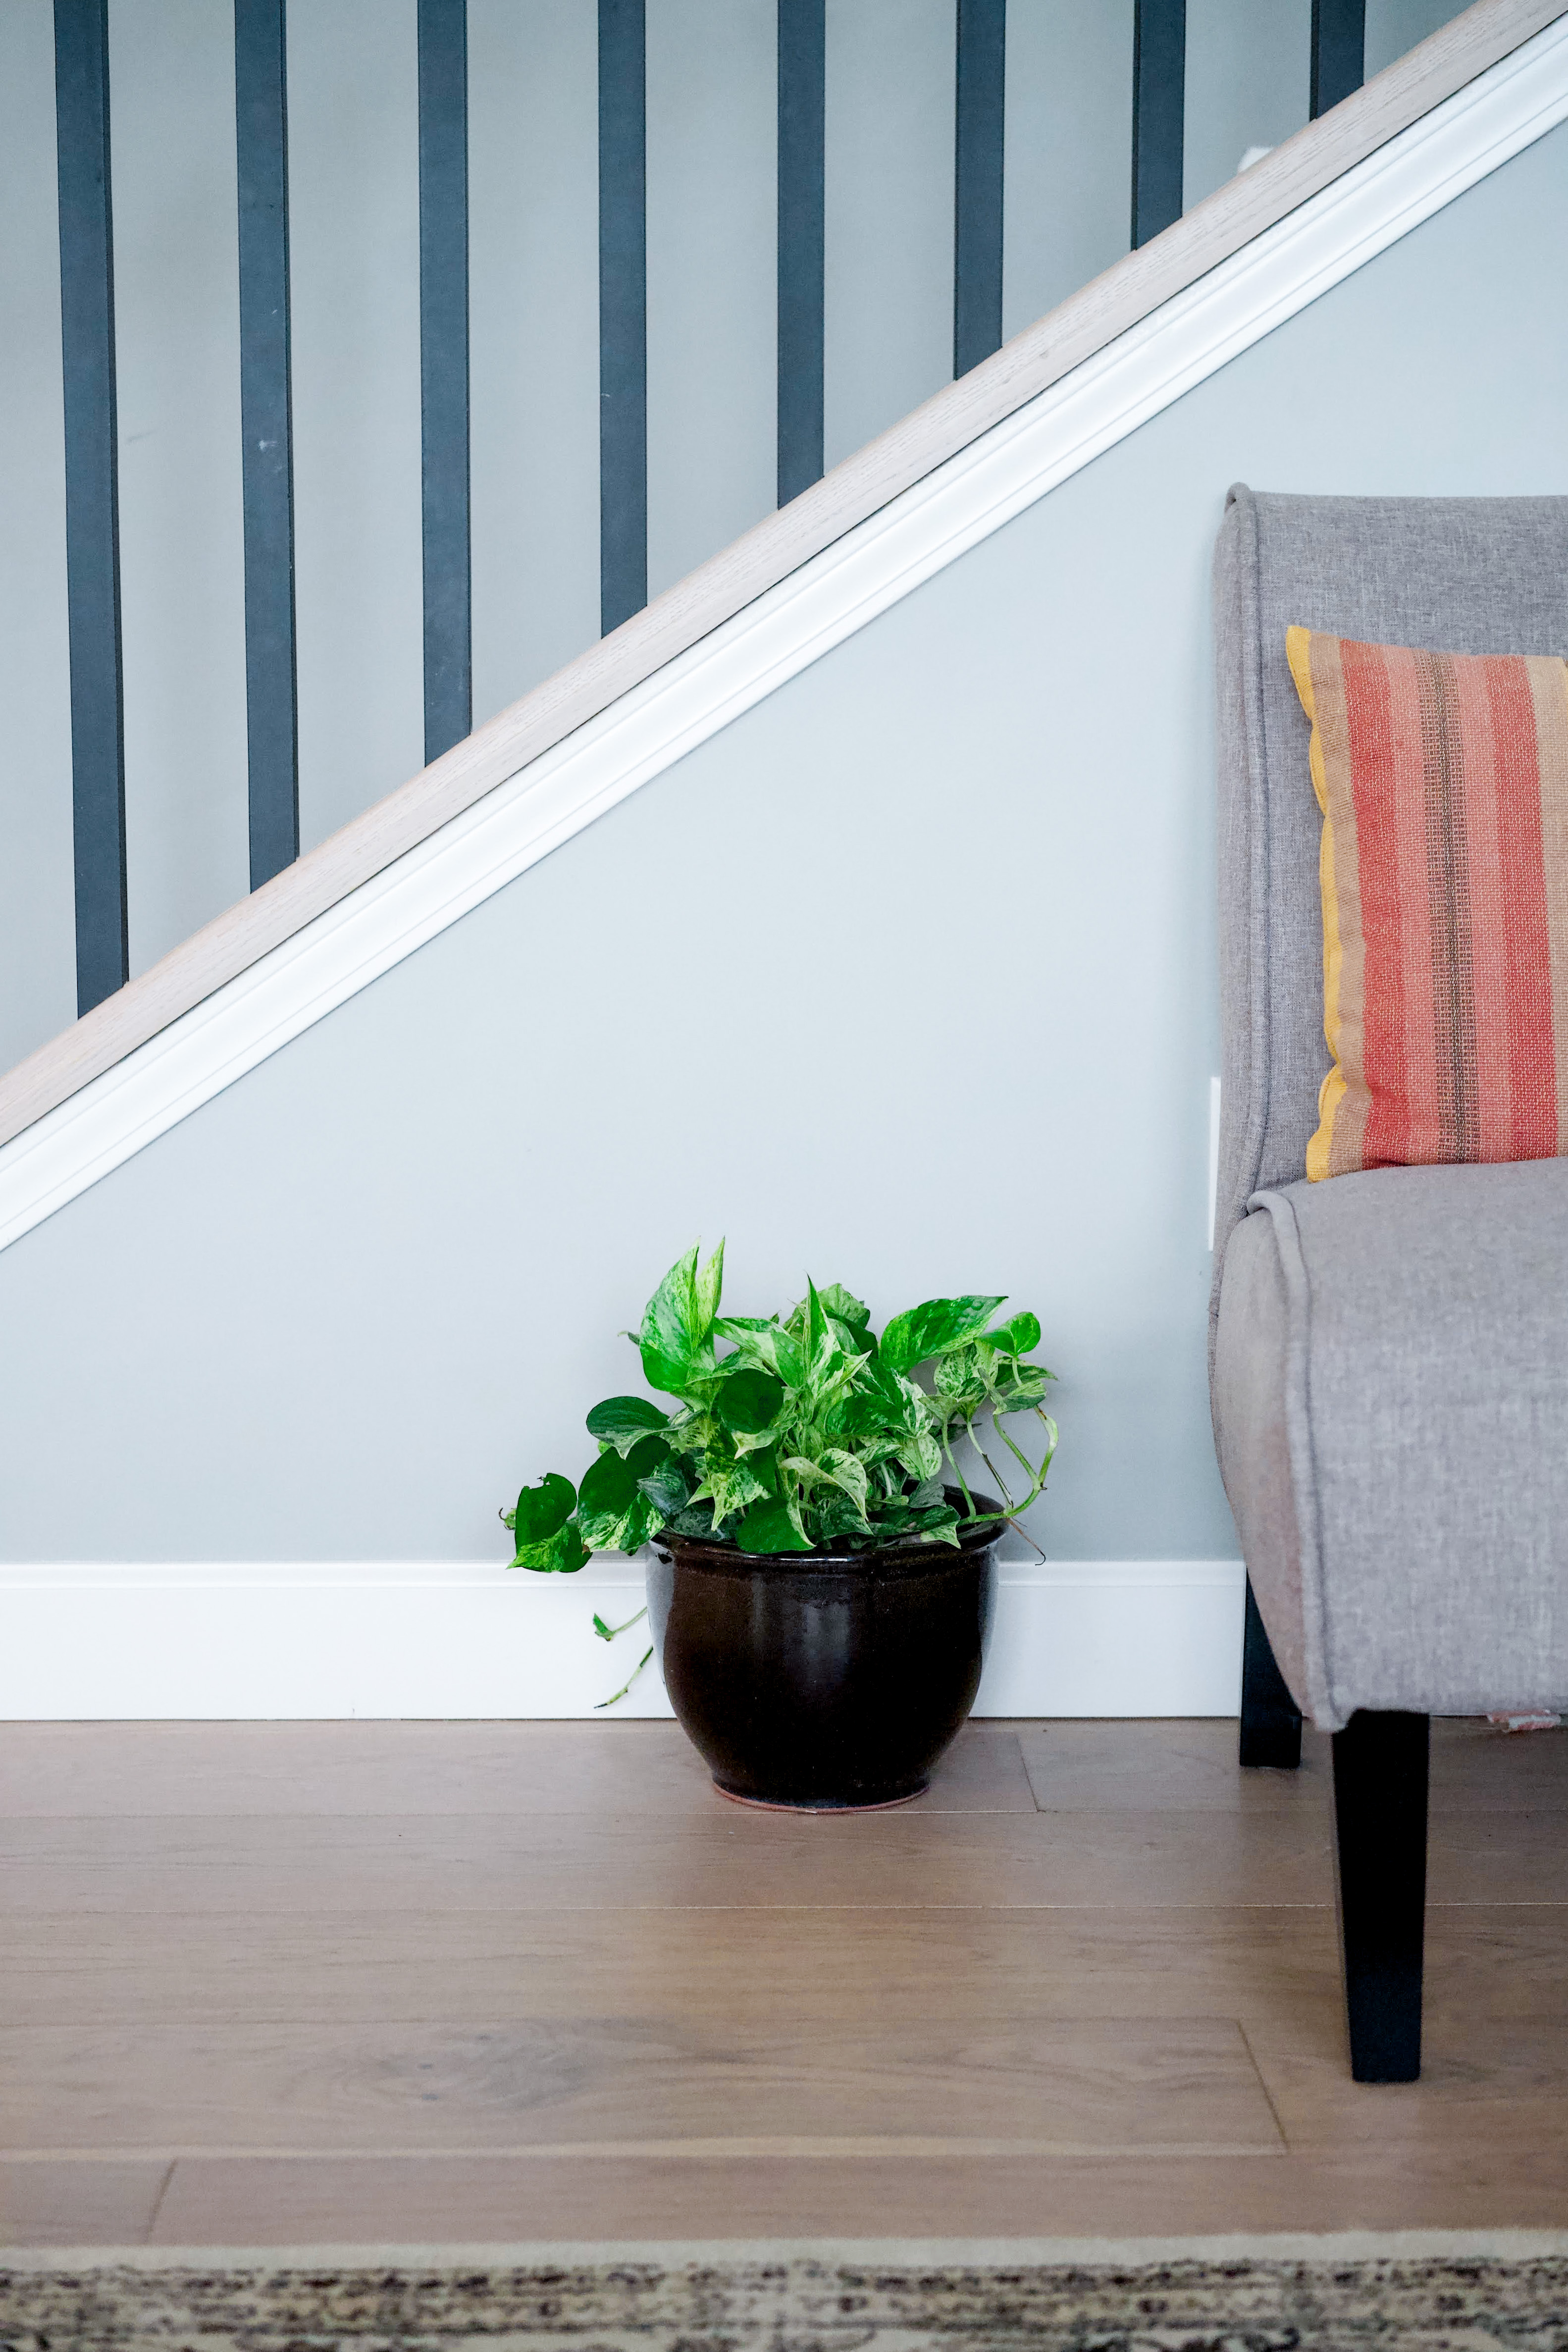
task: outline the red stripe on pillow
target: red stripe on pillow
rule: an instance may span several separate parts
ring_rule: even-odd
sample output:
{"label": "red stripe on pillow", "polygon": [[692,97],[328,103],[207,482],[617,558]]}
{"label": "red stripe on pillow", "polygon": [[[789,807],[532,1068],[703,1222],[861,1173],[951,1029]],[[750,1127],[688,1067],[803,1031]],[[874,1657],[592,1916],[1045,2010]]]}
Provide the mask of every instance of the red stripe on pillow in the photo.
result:
{"label": "red stripe on pillow", "polygon": [[1535,705],[1528,672],[1512,660],[1488,658],[1479,664],[1489,708],[1493,740],[1496,745],[1498,897],[1503,947],[1499,1021],[1507,1034],[1511,1116],[1506,1147],[1490,1157],[1522,1160],[1556,1155],[1558,1148],[1558,1092],[1554,1054],[1551,947],[1548,928]]}

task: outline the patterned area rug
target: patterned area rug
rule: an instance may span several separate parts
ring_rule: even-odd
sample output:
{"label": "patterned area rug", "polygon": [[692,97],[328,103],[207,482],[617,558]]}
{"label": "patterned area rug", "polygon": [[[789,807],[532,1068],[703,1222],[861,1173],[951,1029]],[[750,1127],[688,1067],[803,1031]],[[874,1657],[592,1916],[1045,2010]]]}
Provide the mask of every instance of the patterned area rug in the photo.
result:
{"label": "patterned area rug", "polygon": [[743,2259],[451,2264],[436,2261],[312,2266],[308,2255],[223,2257],[223,2266],[203,2267],[200,2258],[23,2257],[0,2269],[0,2346],[12,2352],[1554,2352],[1568,2346],[1568,2254],[1223,2259],[954,2264],[754,2252]]}

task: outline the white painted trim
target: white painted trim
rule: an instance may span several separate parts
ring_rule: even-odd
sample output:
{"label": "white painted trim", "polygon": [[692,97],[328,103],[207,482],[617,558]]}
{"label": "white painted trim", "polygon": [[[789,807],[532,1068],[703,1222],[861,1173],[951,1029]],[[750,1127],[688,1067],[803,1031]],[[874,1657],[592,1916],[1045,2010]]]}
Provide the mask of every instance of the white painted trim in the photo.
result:
{"label": "white painted trim", "polygon": [[[621,1685],[648,1643],[641,1626],[607,1647],[591,1631],[595,1611],[620,1624],[643,1603],[641,1563],[605,1557],[575,1577],[542,1579],[482,1562],[21,1564],[0,1567],[0,1719],[35,1720],[584,1717]],[[1003,1561],[994,1633],[976,1713],[995,1716],[1224,1716],[1237,1711],[1244,1572],[1238,1560],[1033,1562]],[[671,1711],[652,1665],[617,1715],[666,1717]]]}
{"label": "white painted trim", "polygon": [[729,620],[0,1149],[0,1247],[5,1247],[594,821],[1568,117],[1568,19],[1559,18],[1205,276],[883,507]]}

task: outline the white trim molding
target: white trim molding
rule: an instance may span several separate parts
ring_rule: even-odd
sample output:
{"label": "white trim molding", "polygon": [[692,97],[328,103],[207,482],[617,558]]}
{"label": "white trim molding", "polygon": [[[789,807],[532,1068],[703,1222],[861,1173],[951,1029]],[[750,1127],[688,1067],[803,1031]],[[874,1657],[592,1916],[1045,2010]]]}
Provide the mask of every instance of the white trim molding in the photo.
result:
{"label": "white trim molding", "polygon": [[[585,1718],[623,1685],[650,1643],[644,1621],[606,1646],[592,1631],[595,1613],[619,1627],[644,1604],[643,1570],[638,1562],[605,1556],[574,1578],[542,1578],[478,1562],[42,1564],[0,1567],[0,1720],[439,1718]],[[996,1620],[976,1713],[1002,1717],[1234,1716],[1238,1705],[1245,1570],[1236,1560],[1016,1562],[1001,1563]],[[670,1710],[653,1663],[614,1712],[618,1717],[668,1717]]]}
{"label": "white trim molding", "polygon": [[0,1248],[16,1239],[599,817],[1568,117],[1568,17],[1561,16],[835,541],[57,1106],[0,1148]]}

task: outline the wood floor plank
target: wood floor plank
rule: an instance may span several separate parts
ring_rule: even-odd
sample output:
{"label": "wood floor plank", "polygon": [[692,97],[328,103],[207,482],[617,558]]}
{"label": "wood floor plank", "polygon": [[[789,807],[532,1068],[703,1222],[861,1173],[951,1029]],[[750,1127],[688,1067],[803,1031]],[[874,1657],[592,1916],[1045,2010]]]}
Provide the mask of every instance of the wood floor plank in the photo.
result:
{"label": "wood floor plank", "polygon": [[1249,2042],[1290,2147],[1296,2153],[1369,2151],[1395,2163],[1408,2155],[1438,2155],[1457,2148],[1513,2160],[1522,2175],[1532,2155],[1568,2147],[1568,2009],[1557,2018],[1500,2018],[1439,2007],[1424,2020],[1421,2079],[1407,2085],[1362,2085],[1350,2078],[1342,2023],[1308,2015],[1258,2021],[1248,2027]]}
{"label": "wood floor plank", "polygon": [[518,1909],[667,1906],[976,1907],[1322,1904],[1333,1898],[1327,1822],[1314,1811],[1289,1813],[875,1814],[806,1820],[723,1806],[707,1819],[394,1817],[14,1820],[0,1826],[0,1856],[13,1911],[218,1911]]}
{"label": "wood floor plank", "polygon": [[1568,1825],[1556,1811],[1502,1812],[1475,1811],[1433,1813],[1428,1836],[1427,1902],[1429,1906],[1531,1902],[1558,1906],[1568,1903]]}
{"label": "wood floor plank", "polygon": [[195,2159],[177,2162],[153,2236],[163,2245],[501,2242],[526,2241],[844,2237],[1130,2236],[1361,2229],[1560,2227],[1568,2204],[1568,2153],[1560,2144],[1537,2150],[1527,2166],[1489,2151],[1381,2160],[1356,2150],[1331,2158],[1162,2159],[917,2158],[700,2161],[532,2160]]}
{"label": "wood floor plank", "polygon": [[[1019,1727],[1020,1746],[1037,1804],[1046,1811],[1194,1809],[1275,1812],[1331,1802],[1331,1745],[1328,1736],[1305,1726],[1300,1767],[1295,1771],[1237,1767],[1237,1727],[1233,1720],[1063,1721]],[[1479,1718],[1439,1718],[1432,1726],[1431,1801],[1434,1817],[1458,1812],[1568,1811],[1568,1728],[1511,1735]]]}
{"label": "wood floor plank", "polygon": [[[10,1724],[0,1728],[0,1817],[142,1813],[370,1814],[705,1811],[714,1801],[704,1767],[674,1723],[327,1723]],[[1234,1720],[1029,1723],[971,1722],[940,1766],[920,1810],[1191,1810],[1284,1811],[1327,1799],[1328,1738],[1307,1727],[1300,1771],[1238,1770]],[[1509,1735],[1479,1719],[1443,1719],[1433,1727],[1433,1811],[1568,1810],[1568,1730]]]}
{"label": "wood floor plank", "polygon": [[145,2242],[171,2169],[168,2160],[141,2158],[78,2161],[0,2159],[0,2245],[38,2247],[57,2245],[136,2245]]}
{"label": "wood floor plank", "polygon": [[1509,1734],[1479,1718],[1441,1720],[1435,1724],[1431,1755],[1431,1801],[1435,1814],[1458,1811],[1568,1811],[1568,1727]]}
{"label": "wood floor plank", "polygon": [[1044,1811],[1167,1811],[1207,1810],[1273,1813],[1322,1809],[1329,1798],[1329,1740],[1307,1727],[1300,1769],[1240,1769],[1237,1759],[1238,1727],[1235,1719],[1154,1720],[1131,1722],[1060,1721],[1019,1727],[1020,1749],[1037,1805]]}
{"label": "wood floor plank", "polygon": [[1426,1924],[1426,2003],[1428,2016],[1448,2008],[1458,2016],[1554,2018],[1568,2015],[1568,1908],[1524,1902],[1516,1906],[1500,1905],[1429,1910]]}
{"label": "wood floor plank", "polygon": [[[1304,2002],[1338,2002],[1339,1975],[1332,1913],[1327,1906],[1193,1910],[828,1910],[426,1912],[279,1914],[54,1914],[0,1922],[0,1976],[9,2023],[89,2025],[150,2022],[588,2020],[635,2005],[644,2017],[700,2016],[739,2028],[790,2018],[916,2027],[952,2017],[957,1987],[969,2018],[1020,2021],[1090,2013],[1101,2017],[1290,2015]],[[1538,1912],[1512,1933],[1505,1990],[1533,1981],[1539,2004],[1568,2006],[1568,1923],[1547,1942]],[[1459,2000],[1493,1983],[1488,1948],[1432,1960],[1434,1983]]]}
{"label": "wood floor plank", "polygon": [[[700,1935],[680,1912],[446,1913],[213,1915],[65,1914],[0,1922],[0,1976],[9,2023],[98,2025],[162,2020],[283,2021],[584,2019],[613,2012],[634,1982],[640,2014],[672,2017],[695,2012],[739,2025],[776,2020],[784,1997],[790,2017],[914,2024],[950,2014],[956,1983],[973,2018],[1020,2020],[1056,2015],[1287,2017],[1325,2006],[1338,2019],[1339,1964],[1333,1916],[1325,1906],[1205,1909],[890,1911],[782,1910],[703,1914]],[[1555,2020],[1568,2013],[1568,1913],[1552,1906],[1434,1910],[1426,1932],[1426,2013]]]}
{"label": "wood floor plank", "polygon": [[[637,1814],[710,1816],[720,1804],[705,1765],[674,1722],[344,1723],[28,1723],[0,1726],[0,1817],[132,1815],[382,1815]],[[1032,1811],[1034,1803],[1013,1724],[987,1721],[966,1724],[911,1811]]]}
{"label": "wood floor plank", "polygon": [[43,2027],[0,2029],[0,2068],[6,2083],[0,2145],[13,2151],[226,2148],[399,2152],[554,2149],[608,2155],[877,2153],[896,2146],[930,2152],[1279,2153],[1279,2134],[1240,2031],[1227,2020],[1041,2021],[1026,2027],[928,2020],[917,2039],[900,2027],[823,2022],[745,2028],[620,2015],[590,2021],[439,2025]]}

